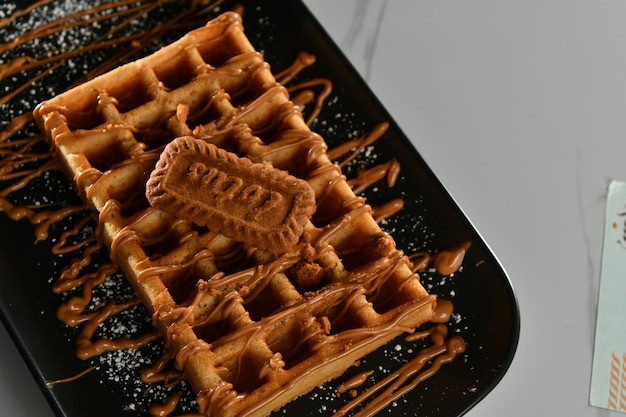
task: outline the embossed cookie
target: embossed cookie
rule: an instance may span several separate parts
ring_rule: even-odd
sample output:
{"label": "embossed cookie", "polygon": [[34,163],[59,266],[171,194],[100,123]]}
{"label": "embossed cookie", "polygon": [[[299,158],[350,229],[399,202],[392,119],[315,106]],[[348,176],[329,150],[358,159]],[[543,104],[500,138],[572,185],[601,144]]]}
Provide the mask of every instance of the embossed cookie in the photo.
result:
{"label": "embossed cookie", "polygon": [[236,155],[205,141],[188,136],[177,138],[166,146],[146,185],[146,196],[152,206],[223,234],[236,240],[244,242],[271,253],[285,252],[297,242],[316,207],[314,192],[307,182],[290,175],[286,172]]}

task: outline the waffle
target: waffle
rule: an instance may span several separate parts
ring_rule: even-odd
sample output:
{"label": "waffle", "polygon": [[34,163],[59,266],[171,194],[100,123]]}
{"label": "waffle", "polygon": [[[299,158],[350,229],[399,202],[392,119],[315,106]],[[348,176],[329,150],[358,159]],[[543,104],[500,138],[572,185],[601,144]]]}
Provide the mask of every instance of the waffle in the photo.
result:
{"label": "waffle", "polygon": [[[323,138],[311,131],[285,89],[274,78],[267,63],[246,39],[239,14],[228,12],[151,55],[125,65],[40,104],[34,116],[85,201],[98,213],[98,238],[109,248],[111,259],[119,266],[153,316],[153,320],[175,357],[175,363],[196,392],[199,411],[209,416],[265,415],[345,371],[359,359],[395,337],[431,319],[437,301],[421,285],[406,256],[395,247],[394,239],[380,229],[363,197],[356,196],[338,167],[329,160]],[[305,218],[294,242],[278,253],[260,248],[244,237],[211,228],[165,207],[153,207],[146,196],[146,184],[168,144],[181,137],[210,145],[241,158],[282,171],[307,183],[314,196],[314,205]],[[272,188],[261,174],[260,187]],[[256,228],[253,221],[245,227]]]}

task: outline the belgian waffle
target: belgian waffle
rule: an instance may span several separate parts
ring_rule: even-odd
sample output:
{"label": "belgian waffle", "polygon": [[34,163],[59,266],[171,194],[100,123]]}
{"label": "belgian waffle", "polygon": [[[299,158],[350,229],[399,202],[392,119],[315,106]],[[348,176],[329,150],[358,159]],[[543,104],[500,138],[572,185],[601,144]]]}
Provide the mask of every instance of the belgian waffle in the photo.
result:
{"label": "belgian waffle", "polygon": [[[402,333],[431,319],[437,301],[421,285],[408,260],[372,217],[371,208],[351,190],[339,167],[328,159],[325,141],[307,126],[298,107],[291,102],[285,88],[276,82],[267,63],[245,38],[239,14],[228,12],[151,55],[118,68],[39,105],[34,115],[84,200],[99,213],[98,235],[152,314],[154,323],[175,355],[176,363],[196,391],[199,411],[209,416],[265,415],[324,382],[338,376],[360,358]],[[179,137],[202,142],[306,181],[314,193],[315,206],[298,232],[297,242],[280,253],[260,249],[242,237],[220,232],[171,211],[151,206],[145,196],[146,184],[166,146]]]}

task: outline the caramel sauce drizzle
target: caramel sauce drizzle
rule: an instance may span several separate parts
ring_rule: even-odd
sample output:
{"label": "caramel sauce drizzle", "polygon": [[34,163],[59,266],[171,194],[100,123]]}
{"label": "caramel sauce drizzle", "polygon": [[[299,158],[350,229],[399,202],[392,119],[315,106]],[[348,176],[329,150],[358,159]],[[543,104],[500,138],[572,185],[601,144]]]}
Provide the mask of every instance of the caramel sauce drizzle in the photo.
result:
{"label": "caramel sauce drizzle", "polygon": [[389,125],[387,122],[383,122],[374,127],[374,129],[366,135],[360,138],[346,141],[327,152],[328,156],[331,160],[336,160],[348,153],[350,154],[337,164],[342,167],[356,157],[362,150],[371,145],[385,134],[388,129]]}
{"label": "caramel sauce drizzle", "polygon": [[400,169],[400,164],[395,158],[387,162],[382,163],[369,169],[360,171],[356,177],[347,181],[352,186],[353,190],[356,194],[363,192],[374,183],[386,177],[387,186],[392,187],[395,185]]}
{"label": "caramel sauce drizzle", "polygon": [[166,386],[176,385],[183,377],[182,372],[173,369],[169,369],[168,366],[172,361],[174,357],[174,352],[170,349],[165,349],[162,355],[157,359],[153,365],[141,371],[141,380],[147,383],[162,383]]}
{"label": "caramel sauce drizzle", "polygon": [[426,269],[431,264],[440,275],[449,275],[455,272],[460,268],[465,255],[472,242],[466,241],[458,245],[444,249],[435,253],[422,252],[418,252],[408,255],[413,264],[413,272]]}
{"label": "caramel sauce drizzle", "polygon": [[46,386],[50,387],[48,388],[53,388],[55,385],[63,383],[74,382],[95,369],[96,368],[92,366],[92,367],[87,368],[73,376],[56,380],[46,382]]}
{"label": "caramel sauce drizzle", "polygon": [[[316,119],[323,107],[324,102],[330,94],[332,90],[332,83],[327,78],[317,78],[298,83],[286,89],[290,94],[291,100],[294,104],[303,106],[313,100],[314,104],[313,109],[305,120],[309,125]],[[299,53],[295,62],[289,67],[275,75],[277,82],[285,86],[305,68],[311,66],[315,63],[315,56],[307,52]],[[317,94],[310,87],[321,87],[321,91]]]}
{"label": "caramel sauce drizzle", "polygon": [[[138,5],[129,7],[123,10],[117,11],[115,9],[137,3],[137,0],[117,0],[112,2],[89,8],[58,19],[48,24],[42,25],[5,43],[0,45],[0,53],[6,52],[24,43],[60,32],[72,27],[83,26],[122,16],[129,16],[124,20],[110,29],[106,35],[87,46],[82,46],[66,52],[57,51],[49,57],[32,57],[24,56],[16,58],[5,64],[0,64],[0,81],[16,73],[36,69],[41,71],[30,80],[21,85],[14,87],[12,92],[0,98],[0,104],[5,104],[34,83],[60,67],[64,60],[86,53],[124,44],[129,45],[125,50],[93,69],[83,77],[71,85],[77,85],[117,65],[136,52],[140,47],[149,45],[165,33],[176,29],[198,27],[205,23],[207,13],[222,2],[221,0],[192,2],[190,7],[171,19],[166,25],[160,25],[150,31],[109,39],[108,37],[131,25],[136,18],[149,12],[161,4],[178,3],[180,0],[163,0],[156,2],[149,0],[140,0]],[[51,0],[38,0],[30,7],[30,11],[47,3]],[[17,13],[4,19],[5,25],[18,18],[22,13]],[[109,12],[100,16],[94,15],[99,12]]]}
{"label": "caramel sauce drizzle", "polygon": [[[359,407],[362,407],[351,416],[356,417],[372,416],[383,409],[390,403],[396,400],[436,373],[442,365],[451,361],[458,355],[465,351],[465,342],[458,336],[447,337],[447,327],[442,324],[438,324],[426,330],[407,337],[407,341],[413,341],[429,337],[433,345],[422,350],[414,357],[401,367],[373,385],[350,401],[336,412],[332,417],[341,417]],[[370,403],[364,402],[371,398]]]}
{"label": "caramel sauce drizzle", "polygon": [[68,244],[68,240],[74,235],[78,234],[80,230],[93,220],[90,216],[85,216],[76,223],[72,229],[66,230],[60,235],[58,242],[53,245],[52,249],[52,253],[57,254],[64,254],[74,252],[85,246],[97,246],[97,241],[94,235],[77,240],[77,242]]}
{"label": "caramel sauce drizzle", "polygon": [[[0,45],[0,54],[9,51],[19,45],[54,34],[72,27],[87,25],[117,17],[127,16],[125,20],[110,29],[106,36],[87,46],[67,51],[58,50],[49,56],[43,57],[22,56],[0,65],[0,82],[18,72],[37,71],[28,81],[21,85],[14,85],[10,91],[0,98],[0,105],[7,103],[58,68],[69,58],[88,52],[125,44],[129,45],[123,51],[75,81],[75,85],[104,72],[107,68],[118,64],[137,51],[140,46],[148,45],[167,31],[188,27],[200,26],[206,22],[206,13],[222,1],[197,2],[165,25],[160,25],[157,29],[143,33],[111,39],[105,39],[131,24],[139,15],[147,13],[162,3],[175,3],[179,0],[165,0],[158,2],[143,0],[137,5],[118,11],[114,9],[138,3],[134,0],[118,0],[72,14],[36,28]],[[84,313],[91,300],[93,288],[101,284],[119,268],[111,263],[102,265],[94,272],[84,274],[81,270],[92,263],[92,254],[102,248],[93,235],[71,244],[67,243],[71,236],[77,234],[91,219],[91,215],[84,215],[75,225],[73,229],[65,231],[51,249],[54,254],[67,254],[82,249],[82,257],[74,260],[63,269],[53,287],[54,293],[61,293],[82,286],[82,295],[69,298],[57,310],[58,318],[69,326],[84,325],[77,339],[77,356],[86,359],[108,350],[135,348],[151,342],[159,338],[158,332],[154,332],[134,338],[121,338],[117,340],[103,339],[92,341],[93,334],[98,326],[108,318],[141,302],[136,298],[120,304],[112,301],[103,308],[89,313]],[[29,111],[12,119],[0,133],[0,181],[14,181],[0,191],[0,211],[4,211],[13,220],[27,219],[34,227],[37,241],[46,240],[50,226],[69,217],[87,210],[87,205],[70,206],[53,209],[49,207],[30,207],[12,203],[9,196],[26,187],[34,180],[46,172],[60,168],[57,161],[50,152],[34,152],[30,150],[45,144],[45,136],[16,137],[25,126],[33,121],[32,113]],[[40,0],[0,21],[0,26],[5,27],[20,17],[50,2],[50,0]],[[74,377],[57,381],[53,384],[72,381]],[[98,12],[110,11],[114,12],[93,16]],[[29,169],[21,168],[37,164],[37,168]]]}
{"label": "caramel sauce drizzle", "polygon": [[34,2],[25,8],[20,10],[15,11],[11,16],[4,18],[0,19],[0,28],[5,27],[14,20],[18,18],[26,15],[36,8],[51,2],[53,0],[41,0],[37,2]]}
{"label": "caramel sauce drizzle", "polygon": [[364,384],[368,377],[374,373],[373,369],[368,371],[362,372],[352,377],[346,381],[340,384],[337,388],[337,392],[341,394],[342,393],[348,392]]}
{"label": "caramel sauce drizzle", "polygon": [[149,411],[150,416],[162,417],[170,415],[174,411],[177,406],[180,399],[182,395],[182,391],[178,391],[171,396],[165,403],[155,403],[150,406]]}
{"label": "caramel sauce drizzle", "polygon": [[[67,298],[57,310],[57,316],[68,326],[83,326],[76,340],[76,356],[86,359],[110,350],[137,348],[161,338],[158,332],[114,340],[104,339],[93,340],[94,331],[107,319],[141,303],[136,297],[120,303],[112,299],[103,307],[87,312],[94,288],[119,271],[115,263],[105,263],[89,273],[93,255],[104,248],[96,238],[97,232],[85,238],[76,237],[93,222],[86,205],[60,207],[19,205],[11,201],[11,194],[23,189],[46,172],[61,169],[51,152],[33,151],[45,142],[44,136],[16,137],[33,119],[30,111],[13,118],[0,133],[0,181],[11,183],[0,190],[0,208],[13,220],[25,219],[34,225],[36,240],[46,240],[51,226],[71,216],[82,216],[71,229],[64,231],[51,250],[53,254],[60,255],[81,252],[61,272],[51,289],[58,294],[82,287],[82,294]],[[0,105],[5,104],[60,67],[65,60],[86,53],[121,45],[127,46],[106,62],[94,68],[72,85],[77,85],[124,61],[141,48],[149,45],[165,32],[176,29],[196,27],[205,23],[208,12],[223,1],[197,1],[170,21],[150,31],[111,38],[138,17],[157,7],[157,3],[175,3],[179,1],[117,0],[112,2],[80,11],[33,29],[0,45],[0,53],[71,27],[92,24],[116,17],[125,18],[103,37],[88,45],[69,50],[58,50],[49,56],[22,56],[0,64],[0,82],[19,72],[35,71],[30,80],[14,87],[0,99]],[[433,374],[442,364],[451,360],[464,349],[464,342],[456,336],[446,340],[446,326],[435,325],[429,329],[409,336],[408,341],[431,338],[432,346],[422,351],[404,366],[356,397],[334,415],[341,416],[371,399],[370,403],[362,407],[356,415],[372,415]],[[313,105],[306,121],[309,125],[317,118],[333,88],[329,79],[319,78],[294,84],[287,89],[297,106]],[[167,366],[173,361],[178,362],[178,368],[194,350],[209,348],[208,344],[190,347],[174,357],[168,348],[151,367],[141,373],[142,380],[148,383],[177,384],[185,375]],[[198,295],[216,285],[226,285],[232,280],[248,279],[252,291],[260,291],[274,272],[286,269],[297,260],[282,258],[255,271],[244,271],[233,276],[219,277],[199,290]],[[411,255],[412,268],[415,272],[433,262],[438,273],[449,274],[457,270],[469,245],[465,244],[433,255],[424,253]],[[384,178],[390,188],[395,184],[401,166],[395,159],[358,173],[349,183],[356,193],[361,193]],[[345,158],[336,165],[342,167],[385,134],[389,124],[381,123],[364,137],[348,141],[328,151],[329,159]],[[236,398],[220,393],[231,389],[227,383],[214,391],[198,393],[197,400],[200,414],[225,406]],[[288,84],[305,68],[314,64],[316,57],[303,51],[291,67],[275,75],[280,84]],[[164,404],[152,404],[149,415],[166,416],[175,410],[183,391],[177,391]],[[371,210],[378,221],[393,215],[403,207],[403,201],[398,199]],[[52,0],[39,0],[28,7],[0,20],[1,28]],[[387,274],[398,264],[392,259],[388,265],[380,265],[379,273],[368,291],[374,293]],[[357,389],[369,376],[372,371],[365,371],[338,388],[340,392]],[[361,197],[346,203],[352,210],[349,215],[358,215],[359,210],[370,210]],[[193,320],[192,313],[196,299],[186,310],[173,312],[172,320]],[[276,356],[267,367],[258,371],[266,375],[284,366],[283,358]],[[326,149],[322,139],[312,135],[311,159]],[[384,328],[359,330],[381,336],[387,332],[397,331],[399,325],[395,321]],[[440,311],[432,321],[442,323],[448,320],[450,313],[442,310],[452,305],[440,302]],[[74,381],[94,369],[90,367],[75,376],[48,382],[49,386]],[[316,244],[321,252],[326,241],[334,230],[330,227]],[[191,269],[208,253],[202,252],[189,263],[179,267]],[[213,314],[227,314],[231,300],[226,300]],[[135,239],[130,227],[128,232],[119,234],[118,239]],[[155,269],[144,271],[145,276],[160,273]],[[300,307],[294,306],[285,310],[285,316]],[[212,402],[211,397],[222,398],[221,402]],[[107,15],[93,14],[111,10]],[[410,334],[415,329],[402,329]],[[122,10],[115,10],[122,6],[129,6]],[[430,368],[422,370],[431,361]]]}

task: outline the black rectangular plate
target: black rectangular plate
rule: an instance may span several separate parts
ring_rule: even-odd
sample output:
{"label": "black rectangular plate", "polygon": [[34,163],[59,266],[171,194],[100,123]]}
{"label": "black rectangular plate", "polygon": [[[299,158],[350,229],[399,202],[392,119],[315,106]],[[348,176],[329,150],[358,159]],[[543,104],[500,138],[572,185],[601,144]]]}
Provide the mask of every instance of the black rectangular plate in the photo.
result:
{"label": "black rectangular plate", "polygon": [[[316,64],[299,74],[299,80],[321,77],[331,80],[334,90],[312,128],[324,136],[330,148],[357,134],[363,134],[380,122],[390,122],[388,132],[374,144],[369,153],[351,164],[346,172],[349,177],[356,169],[395,158],[401,163],[401,176],[393,188],[380,183],[363,194],[374,207],[393,198],[402,198],[405,202],[404,209],[381,224],[407,253],[423,250],[434,251],[468,241],[472,244],[466,255],[462,269],[450,277],[442,277],[432,270],[424,271],[423,282],[431,292],[453,301],[456,314],[449,325],[450,332],[462,336],[468,345],[465,353],[392,405],[382,415],[458,416],[466,412],[492,390],[505,374],[513,358],[518,342],[520,322],[518,305],[509,279],[490,249],[403,133],[344,56],[304,5],[296,0],[263,2],[244,1],[244,27],[250,40],[276,71],[289,66],[300,51],[308,51],[317,57]],[[137,387],[138,370],[121,372],[119,382],[113,376],[117,365],[77,359],[74,354],[74,340],[77,330],[65,326],[55,316],[56,309],[66,296],[52,294],[51,283],[70,258],[51,255],[52,239],[60,233],[61,226],[52,230],[50,239],[35,243],[33,228],[26,220],[14,221],[0,212],[0,315],[54,410],[60,416],[75,416],[145,415],[146,401],[136,397]],[[339,381],[333,381],[290,404],[278,414],[309,416],[329,415],[346,401],[346,395],[338,397],[334,391]],[[349,370],[347,376],[370,369],[375,369],[374,379],[398,367],[411,356],[410,351],[418,348],[400,338],[365,358],[360,367]],[[48,196],[58,204],[75,201],[74,191],[66,177],[54,175],[45,182],[35,184],[27,193]],[[76,381],[49,387],[45,382],[74,375],[91,366],[97,367]],[[60,92],[74,79],[55,76],[45,82],[56,84]],[[3,106],[3,118],[19,109],[18,98]],[[48,97],[39,91],[27,97],[33,104]],[[150,322],[147,313],[138,308],[139,322]],[[135,362],[139,360],[133,355],[120,360]],[[1,120],[3,128],[11,120]],[[147,358],[153,354],[149,351],[143,353]]]}

